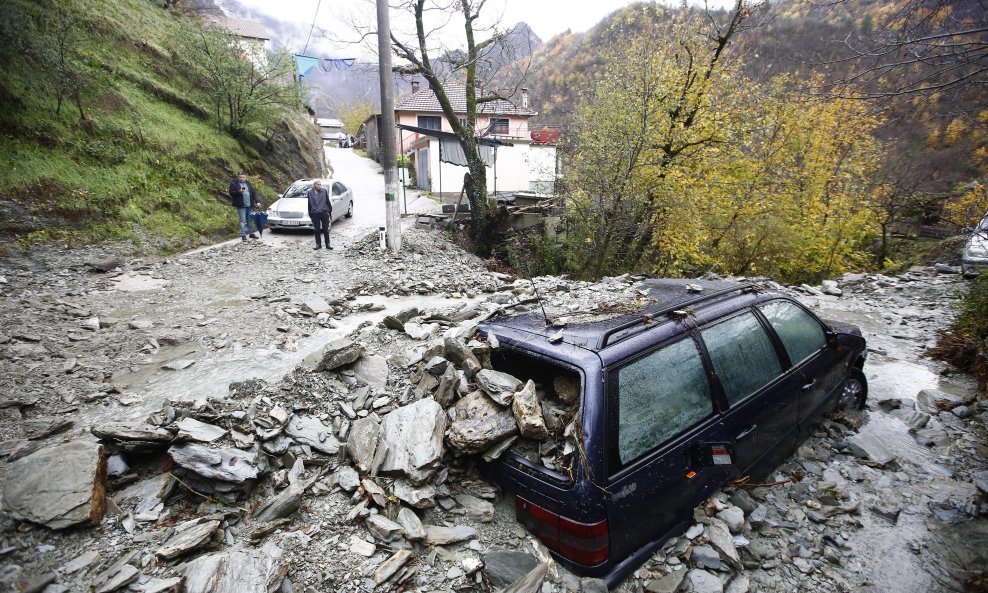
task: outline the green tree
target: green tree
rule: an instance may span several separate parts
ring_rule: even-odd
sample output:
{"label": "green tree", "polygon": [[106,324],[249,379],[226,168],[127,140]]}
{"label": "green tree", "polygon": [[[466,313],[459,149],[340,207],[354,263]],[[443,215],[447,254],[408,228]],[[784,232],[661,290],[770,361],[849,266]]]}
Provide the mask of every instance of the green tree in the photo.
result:
{"label": "green tree", "polygon": [[344,105],[338,109],[338,116],[344,124],[344,128],[349,135],[357,136],[360,127],[375,111],[375,103],[370,99],[365,98],[357,99]]}
{"label": "green tree", "polygon": [[212,105],[217,128],[226,130],[240,138],[251,125],[266,127],[279,118],[283,108],[297,106],[299,101],[298,92],[292,80],[293,67],[291,54],[284,48],[268,56],[263,48],[250,44],[238,36],[216,26],[203,26],[198,23],[192,23],[183,30],[181,35],[182,57],[192,71],[197,83],[206,91]]}

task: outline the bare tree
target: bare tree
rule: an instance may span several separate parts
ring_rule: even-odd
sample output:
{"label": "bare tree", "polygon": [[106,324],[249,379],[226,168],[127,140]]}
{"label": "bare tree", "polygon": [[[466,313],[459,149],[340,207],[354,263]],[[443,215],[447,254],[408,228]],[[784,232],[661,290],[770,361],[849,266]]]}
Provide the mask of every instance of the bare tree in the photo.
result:
{"label": "bare tree", "polygon": [[[881,19],[866,30],[848,35],[844,42],[851,56],[834,61],[849,69],[848,73],[835,82],[829,90],[838,97],[877,100],[887,104],[897,104],[937,94],[960,94],[971,90],[981,93],[971,105],[972,110],[982,109],[988,80],[988,2],[981,0],[963,3],[950,0],[895,0]],[[826,3],[810,0],[812,4],[830,6],[849,3],[853,0],[834,0]]]}
{"label": "bare tree", "polygon": [[[494,223],[492,209],[487,198],[487,169],[481,156],[477,122],[478,108],[485,104],[509,99],[520,86],[524,73],[509,80],[498,80],[500,58],[512,52],[505,44],[506,34],[496,25],[483,25],[480,19],[487,0],[405,0],[393,8],[409,12],[414,17],[415,29],[411,39],[402,39],[398,33],[392,32],[392,44],[396,55],[409,63],[401,72],[423,76],[434,93],[451,128],[464,152],[472,181],[467,188],[472,217],[472,235],[479,252],[486,253],[490,250]],[[463,46],[452,50],[442,46],[442,31],[461,19],[463,23]],[[466,100],[465,117],[456,111],[451,96],[457,85],[463,85]]]}

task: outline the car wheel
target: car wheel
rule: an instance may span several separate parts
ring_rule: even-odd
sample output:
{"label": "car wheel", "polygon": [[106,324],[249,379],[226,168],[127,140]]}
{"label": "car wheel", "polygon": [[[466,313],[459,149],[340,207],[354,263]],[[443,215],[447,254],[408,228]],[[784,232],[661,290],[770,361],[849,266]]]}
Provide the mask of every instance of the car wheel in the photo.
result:
{"label": "car wheel", "polygon": [[347,213],[345,215],[346,218],[352,218],[353,214],[353,202],[351,201],[349,205]]}
{"label": "car wheel", "polygon": [[850,371],[843,384],[840,399],[839,406],[844,409],[852,409],[861,410],[865,408],[868,389],[867,380],[861,369],[855,368]]}

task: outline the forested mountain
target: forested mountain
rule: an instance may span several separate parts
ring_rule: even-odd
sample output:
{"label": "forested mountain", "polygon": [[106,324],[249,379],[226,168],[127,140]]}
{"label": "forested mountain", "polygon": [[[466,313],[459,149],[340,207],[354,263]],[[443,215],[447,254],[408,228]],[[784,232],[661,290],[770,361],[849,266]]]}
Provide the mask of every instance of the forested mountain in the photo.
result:
{"label": "forested mountain", "polygon": [[[988,92],[985,51],[988,34],[981,32],[981,61],[960,66],[951,62],[940,62],[943,70],[957,69],[944,75],[931,74],[931,65],[916,63],[902,70],[868,70],[875,62],[856,58],[854,53],[874,49],[884,30],[909,18],[919,21],[939,7],[934,19],[914,25],[916,33],[933,35],[962,28],[968,23],[985,25],[985,6],[977,0],[952,1],[945,11],[942,3],[911,1],[852,0],[813,4],[803,0],[786,0],[769,4],[750,19],[725,58],[740,62],[743,74],[754,83],[765,84],[780,75],[793,76],[795,88],[811,96],[829,93],[872,97],[868,107],[884,117],[875,135],[894,146],[898,156],[897,166],[911,175],[906,184],[921,187],[933,194],[942,194],[988,173]],[[605,74],[607,59],[644,28],[670,23],[677,10],[655,3],[636,3],[616,11],[586,33],[565,33],[548,40],[535,54],[529,77],[534,106],[541,112],[536,124],[562,126],[570,124],[577,101]],[[928,86],[936,86],[953,74],[979,71],[968,83],[935,92],[894,94],[906,77],[927,78]],[[853,88],[839,85],[849,79],[859,84]]]}

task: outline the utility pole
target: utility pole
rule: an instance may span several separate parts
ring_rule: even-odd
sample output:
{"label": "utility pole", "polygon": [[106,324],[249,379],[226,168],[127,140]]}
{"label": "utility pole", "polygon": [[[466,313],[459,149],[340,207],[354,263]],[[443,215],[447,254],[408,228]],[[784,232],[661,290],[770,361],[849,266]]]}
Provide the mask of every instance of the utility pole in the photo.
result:
{"label": "utility pole", "polygon": [[383,145],[382,156],[385,174],[386,210],[386,240],[388,249],[394,254],[398,254],[401,248],[400,214],[397,198],[398,183],[395,144],[395,130],[393,89],[394,85],[392,71],[388,0],[376,0],[377,12],[379,64],[382,123],[380,133]]}

